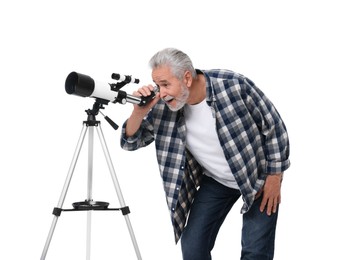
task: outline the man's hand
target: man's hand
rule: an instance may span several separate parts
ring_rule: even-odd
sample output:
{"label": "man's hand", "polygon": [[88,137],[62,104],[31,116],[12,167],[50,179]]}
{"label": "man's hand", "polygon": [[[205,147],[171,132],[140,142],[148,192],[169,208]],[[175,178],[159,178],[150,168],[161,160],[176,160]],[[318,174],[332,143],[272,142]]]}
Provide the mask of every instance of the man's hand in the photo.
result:
{"label": "man's hand", "polygon": [[[160,97],[159,93],[157,93],[153,100],[152,100],[145,105],[144,106],[134,105],[134,112],[142,115],[143,118],[155,104],[159,101]],[[152,91],[154,91],[154,87],[151,85],[146,85],[133,92],[133,95],[141,97],[142,96],[147,97],[151,95]]]}
{"label": "man's hand", "polygon": [[[153,100],[152,100],[144,106],[140,106],[136,104],[135,103],[134,108],[130,117],[127,121],[126,130],[126,134],[127,136],[131,136],[135,134],[139,128],[144,117],[154,105],[158,102],[160,98],[160,94],[158,93],[157,93]],[[148,86],[144,86],[133,93],[134,96],[149,96],[154,89],[155,88],[151,85],[146,85]]]}
{"label": "man's hand", "polygon": [[269,175],[268,175],[265,182],[262,192],[263,193],[262,200],[260,207],[260,211],[263,213],[266,207],[266,212],[269,217],[272,213],[276,213],[278,205],[280,204],[281,200],[281,189],[282,173],[277,174]]}

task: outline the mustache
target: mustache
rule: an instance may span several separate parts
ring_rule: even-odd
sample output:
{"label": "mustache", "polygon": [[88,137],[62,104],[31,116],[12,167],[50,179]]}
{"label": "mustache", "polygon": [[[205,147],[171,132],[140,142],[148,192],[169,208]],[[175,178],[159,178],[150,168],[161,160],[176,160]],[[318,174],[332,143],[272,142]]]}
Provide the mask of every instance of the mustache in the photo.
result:
{"label": "mustache", "polygon": [[161,99],[166,102],[173,100],[175,98],[172,96],[167,96]]}

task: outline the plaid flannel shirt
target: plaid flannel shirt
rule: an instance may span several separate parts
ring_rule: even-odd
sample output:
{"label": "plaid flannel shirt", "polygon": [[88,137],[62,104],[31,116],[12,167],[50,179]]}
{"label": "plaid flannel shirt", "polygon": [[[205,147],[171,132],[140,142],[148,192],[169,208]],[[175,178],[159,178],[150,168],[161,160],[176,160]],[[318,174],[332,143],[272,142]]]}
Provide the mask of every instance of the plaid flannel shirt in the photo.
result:
{"label": "plaid flannel shirt", "polygon": [[[206,87],[206,101],[209,106],[216,121],[216,130],[226,158],[239,187],[244,203],[240,213],[246,213],[254,201],[255,194],[261,189],[268,174],[284,172],[289,166],[289,142],[286,128],[278,112],[262,91],[257,88],[251,80],[237,73],[227,70],[209,70],[201,71],[197,71],[204,74],[207,82]],[[186,137],[185,119],[183,109],[173,113],[161,99],[144,119],[138,132],[133,136],[127,138],[125,134],[125,123],[122,128],[121,143],[121,148],[132,151],[146,146],[155,141],[157,159],[162,178],[175,235],[175,239],[177,243],[182,234],[194,195],[199,186],[203,173],[203,169],[185,147]]]}

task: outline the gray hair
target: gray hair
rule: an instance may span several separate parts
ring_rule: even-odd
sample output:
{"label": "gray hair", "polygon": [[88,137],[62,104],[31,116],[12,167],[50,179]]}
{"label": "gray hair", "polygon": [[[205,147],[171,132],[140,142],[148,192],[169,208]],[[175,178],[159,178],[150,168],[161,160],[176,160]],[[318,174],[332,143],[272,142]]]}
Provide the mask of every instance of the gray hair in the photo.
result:
{"label": "gray hair", "polygon": [[173,48],[167,48],[158,52],[153,56],[149,62],[151,69],[154,69],[163,65],[166,65],[170,67],[172,72],[178,79],[182,80],[185,72],[187,71],[191,72],[193,78],[196,78],[197,73],[196,72],[194,68],[191,60],[188,55],[181,51],[177,49]]}

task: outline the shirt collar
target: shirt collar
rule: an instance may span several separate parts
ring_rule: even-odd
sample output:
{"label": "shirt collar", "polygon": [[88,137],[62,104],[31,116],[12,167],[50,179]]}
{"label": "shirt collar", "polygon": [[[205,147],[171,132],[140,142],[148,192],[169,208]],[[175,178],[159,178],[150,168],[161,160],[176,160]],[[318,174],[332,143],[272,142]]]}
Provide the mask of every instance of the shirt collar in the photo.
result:
{"label": "shirt collar", "polygon": [[196,69],[196,73],[199,75],[200,74],[204,75],[206,82],[206,100],[207,102],[211,102],[215,101],[215,96],[214,89],[213,89],[210,77],[208,75],[205,70]]}

